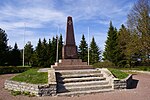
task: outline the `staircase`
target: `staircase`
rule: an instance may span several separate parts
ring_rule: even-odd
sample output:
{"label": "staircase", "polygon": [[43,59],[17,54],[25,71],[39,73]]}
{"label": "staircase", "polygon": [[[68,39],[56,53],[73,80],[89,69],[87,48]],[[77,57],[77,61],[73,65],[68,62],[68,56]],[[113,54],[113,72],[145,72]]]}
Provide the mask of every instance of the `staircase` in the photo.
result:
{"label": "staircase", "polygon": [[102,92],[106,92],[114,90],[112,88],[112,86],[109,81],[109,80],[106,79],[106,77],[104,77],[100,70],[94,69],[86,69],[82,70],[66,70],[56,71],[57,88],[57,95],[60,96],[69,96],[83,94],[95,93]]}

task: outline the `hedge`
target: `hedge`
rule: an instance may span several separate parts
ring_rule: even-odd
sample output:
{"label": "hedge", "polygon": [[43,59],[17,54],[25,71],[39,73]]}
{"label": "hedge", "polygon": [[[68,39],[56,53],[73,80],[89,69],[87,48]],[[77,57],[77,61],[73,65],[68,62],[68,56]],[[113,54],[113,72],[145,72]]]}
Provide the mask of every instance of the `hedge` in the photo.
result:
{"label": "hedge", "polygon": [[30,69],[30,67],[13,67],[3,66],[5,67],[0,67],[0,74],[6,74],[17,73],[21,73]]}

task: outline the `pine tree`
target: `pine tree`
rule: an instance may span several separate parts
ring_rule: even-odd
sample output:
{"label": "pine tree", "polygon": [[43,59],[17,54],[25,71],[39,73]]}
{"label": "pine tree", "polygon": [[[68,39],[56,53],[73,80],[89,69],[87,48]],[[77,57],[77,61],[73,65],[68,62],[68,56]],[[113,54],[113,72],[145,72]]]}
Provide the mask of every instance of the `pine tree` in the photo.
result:
{"label": "pine tree", "polygon": [[51,50],[52,52],[52,43],[50,38],[49,40],[47,50],[47,54],[49,57],[48,61],[47,62],[49,66],[53,64],[52,57],[53,59],[52,55]]}
{"label": "pine tree", "polygon": [[58,53],[59,54],[58,58],[61,59],[62,59],[62,52],[63,42],[62,33],[59,38],[59,42]]}
{"label": "pine tree", "polygon": [[130,63],[126,60],[130,59],[128,58],[127,55],[128,50],[127,52],[127,46],[129,42],[130,38],[130,34],[126,27],[123,25],[122,25],[118,33],[118,50],[119,54],[118,57],[118,61],[117,65],[120,66],[124,67],[127,63],[128,64]]}
{"label": "pine tree", "polygon": [[42,49],[41,47],[42,51],[41,54],[42,52],[41,56],[42,54],[42,62],[41,60],[42,65],[40,66],[45,67],[49,67],[48,63],[47,62],[49,59],[49,55],[47,55],[47,51],[48,45],[45,38],[44,37],[42,44]]}
{"label": "pine tree", "polygon": [[30,62],[32,67],[38,67],[38,58],[36,50],[34,50],[32,56],[31,57],[31,61]]}
{"label": "pine tree", "polygon": [[[49,58],[48,51],[48,45],[45,38],[44,38],[42,42],[41,43],[41,39],[40,38],[37,46],[36,49],[36,54],[33,55],[36,56],[37,56],[37,60],[38,64],[37,63],[38,67],[49,67],[49,61],[48,63]],[[33,58],[35,59],[35,57]],[[36,62],[37,61],[35,61],[35,62]]]}
{"label": "pine tree", "polygon": [[7,35],[4,30],[3,31],[0,27],[0,66],[2,66],[6,64],[7,62],[7,54],[9,50],[9,49],[7,45],[8,38],[7,40]]}
{"label": "pine tree", "polygon": [[52,45],[51,56],[51,61],[53,65],[56,61],[56,54],[57,44],[57,40],[54,36],[52,39],[52,43],[51,47]]}
{"label": "pine tree", "polygon": [[113,27],[115,26],[112,25],[112,22],[110,22],[110,28],[109,26],[108,36],[106,41],[105,50],[103,54],[104,58],[104,60],[107,60],[115,64],[116,66],[118,62],[118,55],[119,57],[117,46],[118,46],[117,39],[118,38],[117,35],[117,29]]}
{"label": "pine tree", "polygon": [[11,52],[11,60],[10,65],[14,66],[18,66],[21,65],[21,53],[19,49],[18,48],[17,43],[15,43],[14,47]]}
{"label": "pine tree", "polygon": [[25,50],[24,49],[25,57],[25,63],[26,65],[30,65],[31,63],[31,59],[33,52],[33,46],[30,41],[28,41],[24,48]]}
{"label": "pine tree", "polygon": [[90,45],[90,64],[92,64],[97,63],[100,59],[100,52],[99,48],[96,43],[94,37],[93,37],[91,42]]}
{"label": "pine tree", "polygon": [[81,59],[86,62],[87,62],[88,58],[88,46],[85,39],[84,34],[82,36],[82,40],[80,42],[78,54],[80,59]]}
{"label": "pine tree", "polygon": [[36,52],[35,56],[37,56],[37,61],[34,62],[38,62],[37,66],[40,67],[42,67],[42,44],[41,39],[39,39],[38,44],[36,48]]}

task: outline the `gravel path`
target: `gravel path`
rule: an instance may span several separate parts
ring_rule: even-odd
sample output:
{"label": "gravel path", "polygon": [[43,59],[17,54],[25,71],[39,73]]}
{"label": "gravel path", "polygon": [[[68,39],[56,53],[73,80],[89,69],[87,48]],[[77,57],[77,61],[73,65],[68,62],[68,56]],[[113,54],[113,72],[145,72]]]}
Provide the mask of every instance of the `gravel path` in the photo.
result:
{"label": "gravel path", "polygon": [[120,91],[121,90],[111,92],[103,93],[92,94],[76,96],[74,97],[47,97],[49,96],[45,97],[30,97],[21,95],[17,96],[14,96],[9,93],[11,92],[9,92],[3,88],[4,86],[4,81],[9,78],[15,75],[11,74],[8,74],[6,75],[0,75],[0,100],[150,100],[150,75],[148,74],[138,74],[133,76],[133,77],[136,81],[136,83],[138,79],[139,80],[137,86],[137,88],[133,89],[122,90]]}

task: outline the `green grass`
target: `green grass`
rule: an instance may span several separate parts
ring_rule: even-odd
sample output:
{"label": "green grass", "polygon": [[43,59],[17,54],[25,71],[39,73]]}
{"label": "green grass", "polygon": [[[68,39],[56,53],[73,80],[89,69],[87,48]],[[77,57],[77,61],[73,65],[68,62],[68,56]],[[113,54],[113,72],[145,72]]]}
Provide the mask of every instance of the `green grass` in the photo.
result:
{"label": "green grass", "polygon": [[125,68],[119,68],[119,67],[116,69],[123,70],[133,70],[146,71],[150,71],[150,66],[136,66],[138,67]]}
{"label": "green grass", "polygon": [[34,84],[44,84],[48,83],[48,73],[46,72],[38,72],[37,73],[38,69],[31,69],[29,70],[24,72],[16,76],[11,79],[12,80],[20,82],[24,82]]}
{"label": "green grass", "polygon": [[108,71],[112,71],[111,72],[115,77],[119,79],[123,79],[127,77],[128,75],[128,74],[117,69],[111,68],[107,68],[110,70]]}
{"label": "green grass", "polygon": [[150,71],[150,66],[137,66],[139,67],[132,68],[130,69],[137,70],[146,71]]}

